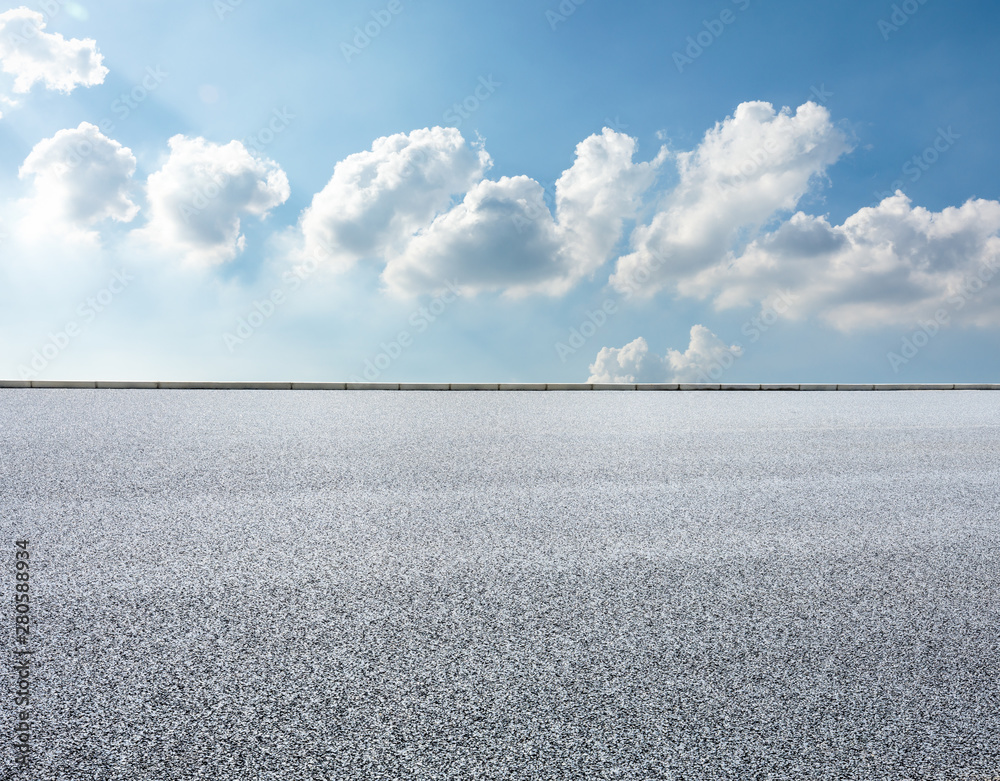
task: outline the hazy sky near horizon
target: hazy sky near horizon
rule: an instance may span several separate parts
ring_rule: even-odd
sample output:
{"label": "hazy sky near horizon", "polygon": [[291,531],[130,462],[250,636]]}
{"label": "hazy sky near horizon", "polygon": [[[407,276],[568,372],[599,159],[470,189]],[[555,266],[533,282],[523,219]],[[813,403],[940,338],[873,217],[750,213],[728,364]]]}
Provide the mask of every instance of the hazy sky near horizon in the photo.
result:
{"label": "hazy sky near horizon", "polygon": [[996,382],[1000,373],[1000,105],[998,97],[1000,6],[990,3],[734,0],[612,3],[607,0],[493,0],[475,3],[400,0],[281,4],[249,0],[45,1],[0,6],[0,377],[51,379],[196,379],[454,381]]}

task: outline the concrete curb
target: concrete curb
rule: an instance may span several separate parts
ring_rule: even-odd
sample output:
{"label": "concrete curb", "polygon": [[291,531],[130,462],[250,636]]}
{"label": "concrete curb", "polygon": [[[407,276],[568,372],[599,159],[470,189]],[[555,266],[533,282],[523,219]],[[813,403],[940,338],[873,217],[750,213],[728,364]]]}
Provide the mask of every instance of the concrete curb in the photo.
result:
{"label": "concrete curb", "polygon": [[403,391],[745,391],[923,391],[963,390],[1000,390],[1000,384],[737,384],[563,383],[365,383],[343,382],[243,382],[115,381],[17,380],[0,380],[0,389],[34,388],[63,389],[153,389],[176,390],[380,390]]}

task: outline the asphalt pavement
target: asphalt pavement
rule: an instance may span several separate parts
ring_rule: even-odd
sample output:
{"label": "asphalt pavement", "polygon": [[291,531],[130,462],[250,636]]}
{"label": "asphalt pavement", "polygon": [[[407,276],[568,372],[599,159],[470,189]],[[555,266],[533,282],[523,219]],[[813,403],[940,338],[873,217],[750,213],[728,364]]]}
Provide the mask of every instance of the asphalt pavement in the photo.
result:
{"label": "asphalt pavement", "polygon": [[[0,389],[0,529],[4,529],[0,589],[6,606],[0,646],[13,649],[14,539],[28,539],[31,553],[31,761],[31,781],[214,779],[692,779],[996,780],[1000,773],[1000,395],[991,391],[804,393],[539,393]],[[2,693],[5,736],[11,735],[10,695]],[[0,762],[12,769],[15,749],[5,737]]]}

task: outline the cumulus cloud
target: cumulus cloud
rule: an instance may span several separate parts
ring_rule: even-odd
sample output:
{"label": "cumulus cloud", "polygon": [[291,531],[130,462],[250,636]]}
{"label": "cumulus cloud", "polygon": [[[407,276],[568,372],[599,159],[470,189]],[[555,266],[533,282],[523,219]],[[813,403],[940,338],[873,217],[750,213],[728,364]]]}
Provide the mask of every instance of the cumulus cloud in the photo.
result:
{"label": "cumulus cloud", "polygon": [[598,352],[595,362],[589,367],[591,374],[587,381],[591,383],[652,383],[665,382],[667,374],[664,360],[650,352],[648,345],[644,338],[639,337],[621,348],[604,347]]}
{"label": "cumulus cloud", "polygon": [[[996,266],[1000,203],[977,200],[936,213],[912,205],[902,193],[861,211],[838,226],[795,209],[834,163],[851,150],[849,135],[833,123],[827,109],[812,102],[778,110],[766,102],[746,102],[707,132],[694,150],[670,153],[663,149],[649,162],[636,162],[636,140],[607,128],[578,144],[573,164],[559,177],[551,200],[539,182],[523,175],[484,180],[491,161],[483,146],[470,146],[456,128],[429,128],[376,140],[371,149],[339,162],[328,185],[317,195],[300,220],[301,246],[342,269],[364,258],[381,265],[384,285],[395,294],[435,293],[449,283],[468,295],[483,293],[562,295],[603,268],[613,256],[629,223],[648,213],[631,231],[628,252],[618,259],[609,283],[623,295],[652,296],[659,291],[711,301],[719,308],[764,304],[779,292],[793,302],[784,316],[820,318],[842,329],[911,322],[941,306],[951,307],[956,320],[985,325],[1000,321],[1000,296],[989,283]],[[687,351],[658,358],[643,353],[643,342],[606,358],[666,362],[664,372],[681,375],[683,360],[698,362],[708,336],[698,332]],[[678,183],[654,201],[647,196],[668,159],[677,163]]]}
{"label": "cumulus cloud", "polygon": [[470,190],[461,203],[438,215],[430,225],[413,235],[401,250],[388,255],[383,278],[391,290],[403,293],[431,292],[441,288],[447,279],[457,279],[463,292],[501,291],[514,296],[533,292],[560,295],[605,264],[621,236],[624,221],[633,218],[641,205],[642,196],[652,185],[666,155],[665,151],[647,163],[634,163],[635,139],[608,129],[578,144],[574,165],[562,174],[555,186],[555,215],[547,206],[541,184],[527,177],[504,177],[497,181],[483,181]]}
{"label": "cumulus cloud", "polygon": [[27,93],[38,82],[48,89],[70,94],[77,86],[92,86],[102,83],[109,70],[102,65],[103,58],[92,39],[66,39],[61,35],[44,32],[46,24],[43,14],[23,7],[0,13],[0,70],[14,77],[13,89],[14,93]]}
{"label": "cumulus cloud", "polygon": [[710,382],[718,377],[722,369],[728,368],[738,358],[743,354],[742,348],[736,345],[728,346],[707,328],[701,325],[694,325],[690,332],[690,342],[686,351],[682,352],[672,349],[668,350],[665,362],[671,373],[671,382]]}
{"label": "cumulus cloud", "polygon": [[19,177],[23,179],[33,178],[34,194],[28,201],[27,220],[39,230],[65,232],[80,230],[106,219],[129,223],[140,209],[129,197],[129,190],[137,162],[131,150],[103,135],[95,125],[84,122],[75,129],[61,130],[52,137],[41,141],[32,149],[19,170]]}
{"label": "cumulus cloud", "polygon": [[351,155],[336,165],[331,180],[315,197],[302,216],[301,225],[306,255],[316,256],[317,252],[334,265],[344,268],[363,258],[382,258],[388,253],[399,250],[421,229],[427,226],[435,215],[449,207],[453,196],[465,193],[482,179],[491,162],[484,149],[470,147],[457,129],[436,127],[376,139],[370,150]]}
{"label": "cumulus cloud", "polygon": [[391,257],[382,276],[390,289],[404,293],[431,292],[442,288],[452,279],[464,293],[488,289],[529,289],[546,283],[563,272],[560,238],[550,215],[547,219],[537,218],[540,213],[548,214],[541,185],[525,176],[480,182],[469,192],[461,203],[440,216],[426,229],[411,239],[403,254]]}
{"label": "cumulus cloud", "polygon": [[827,109],[809,101],[793,113],[786,108],[777,113],[770,103],[750,102],[739,105],[733,116],[714,126],[695,150],[676,154],[680,180],[648,225],[638,226],[631,237],[632,252],[620,258],[610,282],[619,290],[634,292],[638,287],[645,296],[667,288],[688,294],[689,277],[725,259],[744,236],[751,235],[781,211],[792,211],[817,177],[851,148],[846,135],[832,123]]}
{"label": "cumulus cloud", "polygon": [[[367,257],[383,266],[382,279],[390,291],[402,294],[434,293],[451,280],[468,295],[492,291],[513,295],[532,293],[562,295],[612,260],[627,223],[636,219],[665,162],[672,157],[664,148],[649,162],[635,162],[636,139],[607,128],[577,145],[574,162],[555,182],[552,210],[538,181],[522,176],[483,180],[491,160],[483,148],[470,148],[457,129],[437,127],[377,139],[370,151],[352,155],[337,165],[333,176],[302,216],[300,225],[304,250],[343,268]],[[768,103],[750,101],[708,132],[696,150],[674,153],[680,183],[658,203],[650,221],[633,228],[630,252],[619,259],[611,282],[619,291],[649,295],[665,288],[690,296],[699,292],[694,278],[723,261],[730,259],[781,212],[791,213],[819,176],[851,148],[846,134],[832,124],[828,110],[814,103],[777,111]]]}
{"label": "cumulus cloud", "polygon": [[793,292],[794,303],[787,315],[794,318],[814,314],[841,330],[896,324],[911,324],[944,309],[949,319],[982,326],[1000,324],[1000,286],[991,283],[1000,266],[1000,202],[978,199],[936,213],[914,205],[900,192],[875,206],[862,209],[836,227],[823,218],[797,213],[789,221],[752,242],[738,258],[709,267],[692,279],[691,290],[703,296],[712,295],[718,309],[757,303],[779,288]]}
{"label": "cumulus cloud", "polygon": [[587,381],[594,383],[714,382],[722,371],[732,365],[742,354],[742,348],[735,345],[728,346],[707,328],[701,325],[691,327],[689,347],[683,352],[671,348],[663,358],[651,352],[645,339],[640,337],[620,348],[602,348],[590,368],[591,375]]}
{"label": "cumulus cloud", "polygon": [[562,174],[555,186],[556,219],[568,271],[563,287],[575,284],[579,279],[589,276],[606,262],[620,240],[624,223],[635,218],[642,204],[642,198],[652,186],[667,155],[665,147],[652,161],[635,164],[636,140],[622,133],[605,128],[600,135],[592,135],[577,146],[574,164]]}
{"label": "cumulus cloud", "polygon": [[170,154],[163,167],[148,178],[147,189],[149,221],[139,236],[193,264],[212,264],[231,260],[245,249],[245,236],[241,234],[241,216],[248,215],[263,219],[274,208],[285,202],[291,194],[287,177],[276,162],[254,156],[237,140],[221,146],[199,138],[176,135],[169,140]]}
{"label": "cumulus cloud", "polygon": [[914,206],[901,192],[853,215],[836,227],[823,217],[797,212],[767,233],[760,230],[778,214],[792,211],[814,180],[850,148],[846,135],[832,124],[826,109],[809,102],[792,114],[787,108],[777,113],[768,103],[743,103],[732,116],[709,131],[697,149],[677,155],[680,181],[648,225],[638,226],[631,237],[632,252],[619,259],[611,284],[621,292],[650,296],[660,290],[712,301],[719,309],[760,304],[781,290],[795,299],[787,317],[814,316],[842,330],[919,322],[944,309],[947,319],[981,325],[1000,323],[1000,292],[990,286],[1000,255],[1000,203],[978,199],[936,213]]}

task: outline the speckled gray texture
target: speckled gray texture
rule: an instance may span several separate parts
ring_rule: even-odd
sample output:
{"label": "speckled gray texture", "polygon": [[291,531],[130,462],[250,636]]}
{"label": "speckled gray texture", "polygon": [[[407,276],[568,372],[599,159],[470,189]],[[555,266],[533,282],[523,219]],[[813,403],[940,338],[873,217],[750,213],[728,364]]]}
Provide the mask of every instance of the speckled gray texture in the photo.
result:
{"label": "speckled gray texture", "polygon": [[5,539],[4,594],[8,596],[14,535],[31,539],[37,640],[34,781],[93,779],[880,779],[993,779],[1000,776],[1000,565],[1000,396],[987,392],[645,394],[74,390],[0,390],[0,508]]}

